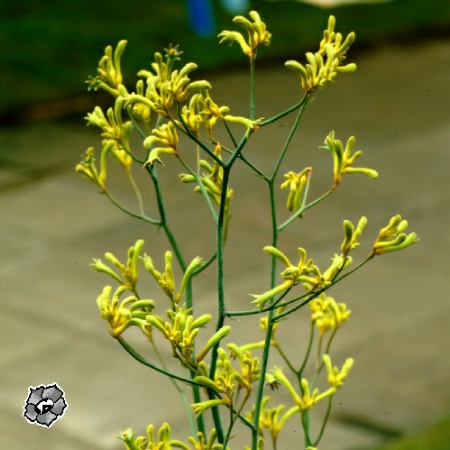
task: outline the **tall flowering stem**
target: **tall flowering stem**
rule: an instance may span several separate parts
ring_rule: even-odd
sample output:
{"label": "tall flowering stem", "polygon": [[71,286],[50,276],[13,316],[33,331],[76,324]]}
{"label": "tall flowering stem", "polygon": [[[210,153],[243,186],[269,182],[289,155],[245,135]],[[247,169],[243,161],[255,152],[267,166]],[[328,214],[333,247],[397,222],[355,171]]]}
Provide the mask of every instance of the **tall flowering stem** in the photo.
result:
{"label": "tall flowering stem", "polygon": [[[252,10],[248,17],[238,16],[232,21],[245,32],[227,30],[220,33],[221,42],[237,43],[250,64],[249,117],[233,114],[228,106],[217,104],[211,95],[211,84],[206,80],[190,80],[197,64],[190,62],[179,68],[182,51],[170,45],[163,54],[156,52],[150,67],[139,71],[135,90],[125,86],[121,68],[121,59],[127,43],[121,40],[115,50],[109,45],[100,61],[97,76],[88,79],[89,89],[101,89],[114,96],[113,106],[104,112],[99,106],[86,116],[87,124],[100,128],[102,139],[98,164],[93,146],[87,149],[76,170],[105,195],[114,206],[131,217],[161,229],[169,245],[163,256],[144,253],[145,243],[141,238],[129,248],[125,261],[106,251],[104,259],[94,258],[93,269],[106,275],[115,286],[106,285],[97,299],[97,305],[111,335],[133,359],[161,376],[169,377],[183,400],[191,433],[185,442],[172,436],[170,424],[165,422],[157,430],[153,424],[149,425],[144,436],[136,436],[130,428],[118,435],[128,449],[230,449],[233,435],[243,432],[248,443],[244,450],[278,449],[286,421],[296,421],[303,429],[303,441],[298,448],[316,450],[325,432],[335,396],[343,385],[354,363],[352,357],[336,367],[332,359],[333,343],[352,313],[345,303],[336,301],[328,291],[374,258],[406,248],[419,240],[415,232],[405,233],[409,223],[399,214],[391,218],[374,239],[373,247],[354,264],[354,256],[369,219],[362,215],[357,224],[343,219],[343,237],[330,254],[330,263],[322,267],[316,264],[304,242],[295,242],[291,248],[280,248],[281,235],[288,226],[298,226],[311,208],[328,199],[351,173],[377,179],[378,171],[353,164],[362,154],[361,150],[353,151],[356,141],[352,135],[342,142],[334,131],[329,132],[322,147],[331,153],[332,167],[329,187],[316,198],[310,199],[310,186],[313,181],[313,167],[294,167],[285,174],[280,172],[302,118],[316,91],[335,81],[338,74],[355,71],[355,63],[342,65],[356,36],[352,33],[345,37],[335,31],[336,19],[331,16],[317,51],[306,53],[306,64],[291,59],[285,65],[300,76],[300,99],[284,110],[264,119],[256,116],[255,63],[258,50],[271,43],[271,34],[258,13]],[[269,256],[267,273],[261,274],[260,292],[251,294],[247,305],[236,311],[230,310],[226,289],[225,248],[232,220],[233,200],[232,173],[237,162],[245,164],[250,177],[256,174],[263,183],[270,212],[265,219],[272,227],[263,251]],[[215,244],[208,257],[196,256],[189,262],[186,258],[181,238],[175,234],[167,213],[165,197],[160,179],[169,175],[164,163],[169,158],[175,159],[183,172],[179,176],[180,182],[194,187],[206,203],[215,232]],[[289,114],[295,114],[292,126],[270,169],[259,168],[252,155],[245,152],[246,145],[260,128],[270,126]],[[310,321],[310,331],[303,356],[291,357],[287,344],[278,338],[277,331],[289,316],[306,310]],[[198,274],[215,269],[216,298],[206,313],[198,315],[194,288]],[[125,205],[118,201],[110,182],[108,169],[112,161],[120,167],[135,195],[136,205]],[[232,321],[256,315],[260,318],[261,336],[239,344]],[[124,337],[130,327],[137,328],[149,343],[154,357],[145,358]],[[154,217],[147,215],[141,184],[133,174],[135,170],[144,170],[153,189]],[[315,436],[310,425],[312,414],[318,415],[317,403],[327,403],[319,431]],[[140,280],[148,275],[157,288],[153,298],[146,297]],[[284,389],[290,398],[286,405],[276,403],[276,389]],[[284,213],[280,211],[278,189],[287,190]],[[272,352],[279,353],[284,367],[273,367]],[[170,354],[177,363],[177,369],[170,369],[163,354]],[[141,145],[135,146],[131,137],[134,132],[141,140]],[[225,133],[219,134],[217,128],[222,127]]]}

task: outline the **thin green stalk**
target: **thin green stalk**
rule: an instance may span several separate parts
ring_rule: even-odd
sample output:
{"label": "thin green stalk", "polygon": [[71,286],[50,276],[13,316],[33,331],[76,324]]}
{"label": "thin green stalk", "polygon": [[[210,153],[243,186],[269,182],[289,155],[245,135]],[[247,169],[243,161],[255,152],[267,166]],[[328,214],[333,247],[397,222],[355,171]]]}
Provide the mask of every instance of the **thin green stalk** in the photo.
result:
{"label": "thin green stalk", "polygon": [[[185,272],[187,266],[182,254],[167,221],[163,200],[156,169],[147,165],[146,169],[152,180],[154,185],[159,213],[160,214],[161,226],[164,230],[167,238],[175,254],[177,260],[182,272]],[[192,278],[187,283],[185,290],[186,304],[187,308],[193,308]],[[192,393],[195,404],[201,402],[201,398],[199,386],[197,383],[192,383]],[[198,430],[204,433],[205,429],[204,420],[202,416],[196,418]],[[192,380],[197,374],[190,368],[189,373]]]}
{"label": "thin green stalk", "polygon": [[[373,255],[371,255],[357,266],[350,271],[346,273],[340,277],[333,280],[332,285],[322,290],[312,293],[311,297],[309,297],[304,301],[298,305],[295,306],[290,309],[283,312],[277,315],[273,320],[278,321],[291,314],[305,305],[322,293],[329,289],[350,275],[357,270],[358,270],[373,258]],[[305,295],[292,299],[284,303],[279,305],[279,307],[283,307],[293,303],[305,297]]]}
{"label": "thin green stalk", "polygon": [[167,376],[173,379],[189,384],[189,385],[203,387],[191,379],[177,375],[171,372],[165,370],[155,365],[148,361],[129,345],[121,336],[115,339],[117,339],[122,346],[131,356],[142,364],[153,369],[154,370]]}
{"label": "thin green stalk", "polygon": [[255,49],[255,52],[251,55],[250,60],[250,119],[253,120],[255,119],[255,62],[257,53]]}
{"label": "thin green stalk", "polygon": [[311,439],[309,433],[309,411],[307,410],[308,411],[303,411],[301,415],[302,426],[304,431],[305,447],[305,448],[311,445]]}
{"label": "thin green stalk", "polygon": [[[272,308],[267,314],[267,326],[263,351],[260,368],[261,368],[261,374],[267,374],[267,369],[269,356],[272,336],[274,323],[274,311]],[[276,199],[274,191],[274,182],[275,176],[268,182],[271,210],[272,234],[272,246],[276,247],[278,239],[276,208]],[[265,381],[264,376],[261,376],[258,383],[257,390],[254,413],[254,425],[256,430],[259,430],[259,421],[262,403],[264,385]],[[275,257],[272,257],[271,270],[271,279],[270,288],[275,287],[276,269],[276,261]],[[257,431],[253,431],[252,434],[252,450],[257,450],[257,444],[258,436]]]}
{"label": "thin green stalk", "polygon": [[227,121],[224,120],[222,121],[232,142],[235,148],[237,146],[237,142],[227,122]]}
{"label": "thin green stalk", "polygon": [[289,368],[293,373],[296,373],[296,371],[289,359],[282,349],[278,341],[274,344],[274,346],[277,350],[284,361]]}
{"label": "thin green stalk", "polygon": [[321,196],[316,199],[310,203],[306,205],[303,206],[298,210],[288,219],[278,227],[278,231],[280,232],[296,219],[309,209],[311,208],[322,201],[332,193],[333,193],[335,188],[333,187]]}
{"label": "thin green stalk", "polygon": [[185,134],[193,141],[205,151],[215,162],[221,166],[223,166],[223,161],[212,151],[196,136],[192,132],[187,125],[184,120],[181,113],[181,105],[178,103],[177,108],[178,117],[183,127],[181,127],[174,119],[173,122],[175,127]]}
{"label": "thin green stalk", "polygon": [[313,340],[314,340],[314,323],[311,323],[310,334],[306,353],[302,363],[298,371],[294,371],[299,379],[303,378],[302,377],[303,372],[305,368],[311,352]]}
{"label": "thin green stalk", "polygon": [[[223,258],[224,242],[224,227],[225,213],[226,197],[228,188],[230,169],[232,167],[227,165],[223,167],[222,190],[218,216],[216,226],[216,240],[217,262],[217,310],[216,331],[222,327],[224,322],[225,301],[224,294],[224,262]],[[219,443],[224,443],[224,438],[223,431],[219,412],[217,407],[213,407],[211,410],[218,438]],[[214,379],[217,363],[217,350],[220,344],[219,342],[212,348],[209,375],[209,379]]]}
{"label": "thin green stalk", "polygon": [[280,167],[288,148],[295,133],[306,106],[306,101],[300,107],[297,115],[293,125],[289,133],[285,143],[283,147],[272,175],[272,179],[273,181],[276,177]]}
{"label": "thin green stalk", "polygon": [[193,277],[199,274],[203,271],[209,267],[209,265],[215,261],[217,257],[217,253],[214,253],[203,265],[196,270],[193,271],[192,276]]}
{"label": "thin green stalk", "polygon": [[136,183],[132,174],[131,170],[127,170],[127,173],[129,181],[135,193],[138,203],[140,212],[143,217],[145,216],[143,202],[141,193]]}
{"label": "thin green stalk", "polygon": [[107,197],[118,209],[130,216],[137,219],[142,220],[153,225],[161,226],[161,222],[155,219],[152,219],[143,214],[140,214],[134,213],[123,206],[105,189],[101,191],[107,196]]}
{"label": "thin green stalk", "polygon": [[264,121],[259,124],[259,127],[263,127],[275,122],[280,119],[284,117],[294,111],[303,106],[308,106],[310,102],[310,94],[305,94],[303,98],[296,104],[284,111]]}
{"label": "thin green stalk", "polygon": [[330,414],[332,407],[333,396],[329,396],[331,397],[328,397],[328,404],[326,413],[319,433],[318,436],[312,445],[315,447],[317,446],[321,439],[325,430]]}
{"label": "thin green stalk", "polygon": [[258,382],[257,389],[254,411],[253,413],[254,417],[254,428],[252,431],[252,450],[257,450],[258,433],[259,425],[259,421],[261,410],[262,401],[263,395],[263,391],[265,383],[265,379],[264,375],[267,371],[268,362],[270,350],[270,343],[273,330],[273,323],[272,321],[273,311],[269,311],[268,316],[268,321],[266,331],[265,343],[261,360],[260,369],[262,374]]}
{"label": "thin green stalk", "polygon": [[[186,391],[179,386],[175,379],[170,378],[170,380],[180,395],[182,399],[183,405],[189,422],[189,426],[191,430],[192,435],[196,434],[198,430],[194,419],[190,405],[187,398]],[[159,351],[153,339],[151,337],[150,342],[155,353],[163,369],[168,372],[169,371],[162,356]]]}
{"label": "thin green stalk", "polygon": [[216,224],[218,219],[217,214],[209,196],[206,191],[203,183],[198,173],[194,172],[184,161],[182,158],[178,158],[178,159],[183,166],[191,175],[195,177],[197,183],[206,202],[212,216],[214,223]]}

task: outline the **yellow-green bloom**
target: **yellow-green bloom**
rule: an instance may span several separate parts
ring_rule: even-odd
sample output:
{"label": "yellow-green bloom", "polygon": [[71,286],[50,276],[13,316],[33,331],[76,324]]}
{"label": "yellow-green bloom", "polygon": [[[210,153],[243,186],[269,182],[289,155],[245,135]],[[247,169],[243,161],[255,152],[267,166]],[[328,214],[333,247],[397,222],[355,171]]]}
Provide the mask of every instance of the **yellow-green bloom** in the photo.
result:
{"label": "yellow-green bloom", "polygon": [[392,217],[388,225],[380,231],[372,250],[372,255],[379,255],[385,253],[401,250],[419,241],[418,235],[414,232],[407,235],[404,231],[408,227],[408,222],[402,219],[400,215]]}
{"label": "yellow-green bloom", "polygon": [[308,167],[299,173],[297,173],[290,171],[283,176],[287,179],[281,185],[281,189],[285,189],[289,187],[289,194],[287,200],[287,207],[288,211],[298,211],[302,206],[304,189],[312,171],[312,167]]}
{"label": "yellow-green bloom", "polygon": [[336,367],[332,366],[330,355],[326,354],[322,358],[327,369],[328,381],[331,387],[337,389],[343,385],[344,381],[348,374],[354,363],[353,358],[347,358],[341,370]]}
{"label": "yellow-green bloom", "polygon": [[288,379],[284,374],[281,368],[276,367],[272,372],[273,377],[286,388],[297,406],[289,413],[292,414],[298,411],[303,412],[312,408],[318,402],[334,394],[336,390],[333,387],[321,393],[317,387],[311,394],[309,383],[307,379],[302,378],[301,383],[302,391],[302,395],[298,394]]}
{"label": "yellow-green bloom", "polygon": [[93,147],[90,147],[84,152],[82,161],[75,168],[76,172],[84,176],[101,189],[105,190],[106,172],[106,163],[105,158],[101,158],[101,166],[99,172],[95,164],[95,151]]}
{"label": "yellow-green bloom", "polygon": [[113,54],[112,46],[107,46],[105,49],[105,53],[99,63],[98,72],[98,76],[93,78],[91,77],[87,82],[89,85],[89,89],[97,90],[99,88],[108,92],[116,97],[120,95],[119,86],[123,83],[121,67],[121,58],[127,44],[127,40],[121,40],[116,47]]}
{"label": "yellow-green bloom", "polygon": [[128,289],[124,286],[120,286],[111,297],[112,291],[112,286],[105,286],[102,292],[97,299],[97,305],[100,311],[101,317],[108,322],[111,335],[118,338],[129,326],[136,325],[143,328],[145,324],[144,318],[148,315],[155,305],[153,300],[139,300],[136,296],[132,295],[120,301],[120,296]]}
{"label": "yellow-green bloom", "polygon": [[309,303],[312,314],[311,317],[312,323],[314,323],[319,330],[322,336],[329,330],[337,330],[344,322],[348,321],[352,311],[348,309],[345,303],[337,303],[333,298],[328,296],[324,292],[320,296],[314,299]]}
{"label": "yellow-green bloom", "polygon": [[165,154],[178,155],[177,145],[179,140],[175,125],[171,122],[159,126],[161,127],[152,130],[152,135],[148,137],[144,140],[144,145],[149,151],[147,159],[144,165],[152,165],[156,162],[163,163],[159,158],[160,154]]}
{"label": "yellow-green bloom", "polygon": [[259,14],[255,11],[250,11],[249,15],[253,22],[242,16],[236,16],[232,21],[238,24],[246,30],[248,34],[248,41],[246,41],[243,35],[239,32],[224,30],[217,36],[221,38],[220,43],[227,41],[236,41],[240,46],[244,53],[251,58],[255,55],[258,47],[262,45],[270,46],[271,35],[266,28],[266,24],[262,22]]}
{"label": "yellow-green bloom", "polygon": [[321,147],[329,150],[333,157],[333,170],[335,186],[339,184],[344,173],[363,173],[374,179],[378,177],[378,173],[374,169],[356,167],[352,167],[353,162],[362,155],[362,151],[357,151],[352,155],[352,150],[357,140],[352,136],[348,139],[345,148],[340,140],[336,139],[334,131],[331,131],[324,141],[326,145]]}
{"label": "yellow-green bloom", "polygon": [[355,39],[355,33],[349,33],[343,42],[343,35],[334,31],[336,20],[333,16],[329,16],[328,27],[324,32],[324,37],[321,42],[319,50],[315,53],[307,52],[306,57],[308,63],[303,65],[294,60],[290,60],[285,63],[286,67],[297,72],[300,75],[303,89],[308,93],[324,86],[328,83],[334,81],[338,73],[343,72],[352,72],[357,69],[355,64],[340,65],[345,60],[347,51]]}

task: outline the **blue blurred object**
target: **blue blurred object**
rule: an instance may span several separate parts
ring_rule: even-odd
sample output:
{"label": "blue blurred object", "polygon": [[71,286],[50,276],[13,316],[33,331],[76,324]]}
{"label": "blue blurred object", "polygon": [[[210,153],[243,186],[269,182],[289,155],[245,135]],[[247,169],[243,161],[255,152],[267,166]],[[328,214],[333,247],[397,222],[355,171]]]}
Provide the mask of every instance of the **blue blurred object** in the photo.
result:
{"label": "blue blurred object", "polygon": [[215,31],[215,24],[211,4],[211,0],[187,0],[188,14],[190,23],[192,27],[196,33],[203,37],[209,37],[213,35]]}
{"label": "blue blurred object", "polygon": [[249,10],[250,5],[249,4],[249,0],[221,0],[221,3],[223,7],[228,13],[233,14],[240,14],[245,12]]}

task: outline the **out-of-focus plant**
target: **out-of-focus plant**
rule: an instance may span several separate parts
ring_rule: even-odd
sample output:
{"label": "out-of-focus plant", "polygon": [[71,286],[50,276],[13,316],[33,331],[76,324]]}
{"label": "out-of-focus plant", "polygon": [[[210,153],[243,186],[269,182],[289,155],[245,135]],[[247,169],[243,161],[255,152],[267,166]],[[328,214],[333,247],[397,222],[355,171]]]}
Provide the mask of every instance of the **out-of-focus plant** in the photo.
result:
{"label": "out-of-focus plant", "polygon": [[[251,11],[250,19],[238,15],[233,21],[245,31],[222,31],[221,42],[237,43],[250,60],[250,117],[231,114],[228,106],[216,104],[211,95],[211,85],[207,80],[192,81],[190,75],[197,67],[193,62],[176,69],[182,52],[171,46],[162,54],[156,53],[151,68],[139,71],[135,91],[127,90],[122,79],[121,60],[127,41],[121,41],[114,50],[108,46],[99,64],[98,74],[88,81],[90,88],[105,90],[115,98],[113,106],[105,111],[98,107],[86,117],[88,124],[101,128],[102,148],[97,159],[94,148],[88,149],[76,169],[98,188],[116,206],[129,215],[163,230],[171,248],[166,251],[163,266],[159,266],[150,255],[143,253],[144,242],[140,239],[131,247],[124,262],[107,252],[104,260],[94,259],[93,268],[108,275],[117,287],[105,286],[97,301],[101,316],[107,322],[110,333],[134,359],[171,379],[183,399],[192,433],[185,442],[172,437],[170,425],[165,422],[157,432],[151,424],[145,436],[136,437],[130,428],[119,435],[128,450],[159,449],[228,449],[238,422],[248,429],[247,449],[282,448],[283,425],[288,421],[297,421],[304,433],[298,448],[312,449],[317,447],[324,433],[334,397],[345,381],[354,363],[351,357],[336,366],[331,357],[332,344],[338,331],[349,319],[351,312],[345,303],[339,303],[328,294],[332,287],[376,256],[406,248],[418,240],[415,233],[406,234],[407,222],[397,215],[379,233],[371,249],[356,264],[351,255],[358,247],[368,220],[363,216],[356,224],[343,220],[343,239],[327,267],[318,266],[303,247],[297,247],[298,261],[291,261],[287,255],[293,250],[278,245],[281,233],[309,210],[334,192],[347,174],[358,173],[377,179],[378,173],[371,168],[354,166],[362,151],[354,151],[355,137],[349,137],[344,145],[332,131],[326,136],[324,148],[331,153],[333,164],[333,182],[327,191],[314,200],[309,200],[312,167],[287,172],[281,181],[280,168],[303,113],[317,90],[336,80],[338,74],[353,72],[356,64],[343,64],[355,36],[352,32],[345,37],[335,31],[335,18],[331,16],[317,51],[306,54],[306,62],[288,61],[285,65],[298,74],[304,93],[299,102],[267,119],[255,118],[255,59],[260,48],[270,44],[271,34],[257,12]],[[268,290],[252,295],[248,308],[236,311],[230,310],[224,288],[224,247],[230,222],[234,192],[230,185],[230,174],[238,161],[247,166],[250,174],[255,172],[265,187],[271,210],[271,233],[263,250],[271,260]],[[168,158],[176,158],[182,171],[179,177],[182,183],[193,183],[207,205],[216,234],[216,245],[207,261],[198,256],[188,263],[168,221],[160,177],[167,175],[161,165]],[[289,114],[297,115],[270,172],[261,170],[244,151],[246,144],[259,129],[269,126]],[[275,332],[293,312],[309,305],[311,337],[305,344],[305,354],[298,360],[290,359]],[[196,315],[192,285],[199,274],[216,268],[217,301],[210,313]],[[108,164],[114,158],[123,170],[136,194],[140,209],[133,211],[114,198],[108,187]],[[233,334],[233,318],[260,315],[262,337],[255,342],[238,343],[240,337]],[[145,170],[154,188],[158,217],[148,216],[132,169],[136,166]],[[155,358],[149,361],[137,352],[123,336],[129,327],[137,327],[153,347]],[[143,272],[151,277],[161,290],[158,298],[148,299],[137,289]],[[179,371],[170,371],[160,353],[155,335],[160,335],[179,364]],[[310,416],[318,403],[326,403],[322,426],[316,436],[311,431]],[[280,222],[276,195],[279,183],[287,192],[286,207],[291,216]],[[278,404],[276,397],[277,388],[286,390],[290,397],[289,404]],[[215,136],[217,126],[224,126],[230,143],[219,142]],[[138,133],[143,144],[134,150],[130,143],[130,133]],[[277,352],[284,363],[281,367],[271,367],[271,352]],[[192,140],[193,150],[180,146],[180,134]],[[182,276],[177,280],[173,268],[175,263]],[[242,126],[241,136],[230,123]],[[195,164],[190,163],[190,155],[198,155]],[[212,426],[206,426],[205,416],[210,416]],[[198,344],[197,337],[204,334],[203,345]]]}

